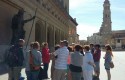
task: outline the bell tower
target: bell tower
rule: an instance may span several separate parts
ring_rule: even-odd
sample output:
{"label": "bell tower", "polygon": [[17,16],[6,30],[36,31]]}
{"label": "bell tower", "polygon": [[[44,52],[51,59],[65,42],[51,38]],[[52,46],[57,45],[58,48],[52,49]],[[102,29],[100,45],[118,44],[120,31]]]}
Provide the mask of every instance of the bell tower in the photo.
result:
{"label": "bell tower", "polygon": [[100,35],[102,36],[111,34],[112,29],[112,25],[110,24],[112,24],[111,19],[111,15],[110,4],[109,0],[105,0],[103,6],[103,20],[100,30]]}

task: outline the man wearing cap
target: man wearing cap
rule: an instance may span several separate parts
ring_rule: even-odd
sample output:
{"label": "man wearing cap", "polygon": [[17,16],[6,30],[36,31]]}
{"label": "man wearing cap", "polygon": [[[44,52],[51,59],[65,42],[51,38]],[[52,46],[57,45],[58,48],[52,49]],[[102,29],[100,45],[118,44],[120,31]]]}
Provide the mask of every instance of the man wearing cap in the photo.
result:
{"label": "man wearing cap", "polygon": [[64,40],[60,42],[60,48],[59,49],[55,51],[54,55],[58,57],[57,58],[55,61],[55,70],[53,76],[54,74],[53,78],[54,76],[53,80],[64,80],[65,78],[65,76],[67,68],[67,61],[69,53],[69,50],[67,49],[68,43],[66,40]]}

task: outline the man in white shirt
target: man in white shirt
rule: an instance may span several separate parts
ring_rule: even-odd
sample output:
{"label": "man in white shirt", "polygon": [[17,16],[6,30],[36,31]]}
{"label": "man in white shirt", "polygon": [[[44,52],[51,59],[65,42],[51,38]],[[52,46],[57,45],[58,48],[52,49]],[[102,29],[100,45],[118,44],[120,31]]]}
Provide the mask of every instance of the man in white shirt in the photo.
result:
{"label": "man in white shirt", "polygon": [[55,70],[53,76],[54,74],[53,78],[54,76],[53,80],[64,80],[65,78],[65,76],[67,68],[67,61],[69,53],[69,50],[67,49],[68,43],[66,40],[63,40],[62,42],[61,40],[60,47],[59,49],[55,51],[54,55],[58,57],[56,58],[55,63]]}

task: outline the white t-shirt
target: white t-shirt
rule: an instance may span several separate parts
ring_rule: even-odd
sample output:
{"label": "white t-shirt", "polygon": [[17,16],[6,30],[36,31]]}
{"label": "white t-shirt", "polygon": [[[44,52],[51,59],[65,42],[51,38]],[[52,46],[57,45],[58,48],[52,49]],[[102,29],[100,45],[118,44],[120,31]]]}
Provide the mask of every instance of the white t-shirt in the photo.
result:
{"label": "white t-shirt", "polygon": [[84,71],[89,71],[94,70],[93,66],[87,63],[89,62],[93,62],[94,63],[93,57],[91,53],[92,52],[86,52],[84,57],[83,58],[83,71],[86,70]]}
{"label": "white t-shirt", "polygon": [[55,68],[58,69],[67,69],[67,61],[69,53],[69,49],[68,51],[67,47],[61,47],[63,48],[59,48],[59,49],[55,51],[54,55],[57,55],[57,59],[55,61]]}

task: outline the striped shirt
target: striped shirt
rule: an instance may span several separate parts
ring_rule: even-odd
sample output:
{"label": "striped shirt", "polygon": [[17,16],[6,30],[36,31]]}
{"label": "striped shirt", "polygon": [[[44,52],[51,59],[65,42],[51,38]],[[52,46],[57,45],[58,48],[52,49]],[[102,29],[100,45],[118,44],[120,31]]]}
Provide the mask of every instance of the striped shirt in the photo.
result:
{"label": "striped shirt", "polygon": [[57,55],[57,59],[55,61],[55,68],[58,69],[67,69],[67,62],[69,53],[69,49],[68,51],[67,47],[61,47],[63,48],[58,48],[60,49],[56,50],[54,54]]}

